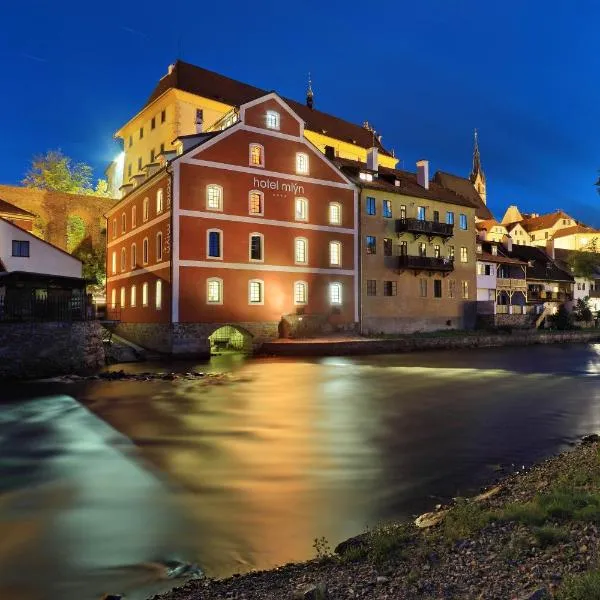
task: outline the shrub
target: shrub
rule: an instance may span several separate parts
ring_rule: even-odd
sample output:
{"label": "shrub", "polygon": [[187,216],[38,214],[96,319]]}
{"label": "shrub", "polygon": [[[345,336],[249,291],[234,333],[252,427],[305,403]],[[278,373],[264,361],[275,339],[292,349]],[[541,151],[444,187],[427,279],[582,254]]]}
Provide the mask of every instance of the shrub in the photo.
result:
{"label": "shrub", "polygon": [[443,536],[449,541],[454,542],[468,537],[488,524],[495,517],[492,513],[482,508],[480,504],[472,502],[459,498],[453,508],[446,516],[443,522]]}
{"label": "shrub", "polygon": [[568,576],[564,581],[562,585],[559,589],[556,596],[556,600],[600,600],[600,571],[591,571],[586,573]]}
{"label": "shrub", "polygon": [[562,528],[551,526],[543,526],[541,527],[533,527],[532,532],[538,545],[543,548],[557,544],[568,539],[568,532]]}

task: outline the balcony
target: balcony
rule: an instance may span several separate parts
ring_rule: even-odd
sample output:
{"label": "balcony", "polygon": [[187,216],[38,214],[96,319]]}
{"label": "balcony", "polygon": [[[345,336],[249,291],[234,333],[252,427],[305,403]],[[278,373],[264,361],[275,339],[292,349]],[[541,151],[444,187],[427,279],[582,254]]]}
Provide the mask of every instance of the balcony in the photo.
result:
{"label": "balcony", "polygon": [[497,290],[516,291],[526,292],[528,287],[525,279],[504,278],[498,277],[496,282],[496,286]]}
{"label": "balcony", "polygon": [[413,269],[417,271],[431,271],[452,272],[454,269],[454,260],[450,258],[416,256],[402,255],[398,257],[398,267],[401,269]]}
{"label": "balcony", "polygon": [[415,239],[422,235],[426,235],[431,239],[436,236],[444,238],[449,238],[453,236],[453,225],[434,221],[429,221],[412,218],[401,218],[396,220],[396,233],[411,233],[415,235]]}

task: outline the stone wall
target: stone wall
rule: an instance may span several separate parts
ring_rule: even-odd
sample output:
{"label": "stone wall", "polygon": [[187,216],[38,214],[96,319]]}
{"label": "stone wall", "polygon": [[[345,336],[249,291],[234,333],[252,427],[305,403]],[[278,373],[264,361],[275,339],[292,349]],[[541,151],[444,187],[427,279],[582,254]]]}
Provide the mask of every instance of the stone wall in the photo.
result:
{"label": "stone wall", "polygon": [[483,315],[479,314],[477,318],[477,328],[482,329],[498,327],[509,327],[517,329],[533,329],[535,322],[533,314],[499,314]]}
{"label": "stone wall", "polygon": [[104,351],[102,341],[102,328],[96,321],[67,323],[59,322],[25,323],[0,323],[0,379],[7,378],[29,379],[76,373],[89,373],[104,366]]}

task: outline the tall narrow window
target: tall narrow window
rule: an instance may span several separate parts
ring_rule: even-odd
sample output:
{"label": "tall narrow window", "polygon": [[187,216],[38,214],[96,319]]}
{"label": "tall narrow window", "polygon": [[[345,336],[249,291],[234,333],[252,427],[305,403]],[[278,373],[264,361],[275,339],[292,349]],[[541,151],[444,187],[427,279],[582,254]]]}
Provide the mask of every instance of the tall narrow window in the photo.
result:
{"label": "tall narrow window", "polygon": [[116,288],[113,288],[111,291],[111,308],[114,309],[116,308]]}
{"label": "tall narrow window", "polygon": [[223,240],[222,231],[217,229],[207,230],[207,258],[218,259],[222,258],[222,246]]}
{"label": "tall narrow window", "polygon": [[117,222],[116,218],[113,218],[112,225],[112,235],[113,239],[116,238],[117,234]]}
{"label": "tall narrow window", "polygon": [[278,112],[272,110],[268,110],[266,114],[266,127],[270,129],[279,130],[280,128],[280,116]]}
{"label": "tall narrow window", "polygon": [[309,159],[307,154],[298,152],[296,155],[296,174],[309,174]]}
{"label": "tall narrow window", "polygon": [[295,238],[295,264],[308,264],[308,240],[305,238]]}
{"label": "tall narrow window", "polygon": [[220,185],[214,184],[209,184],[206,189],[206,207],[208,210],[223,211],[223,189]]}
{"label": "tall narrow window", "polygon": [[138,171],[141,171],[142,169],[142,157],[138,157]]}
{"label": "tall narrow window", "polygon": [[365,246],[366,254],[370,254],[372,255],[376,254],[376,237],[374,236],[366,236],[365,241]]}
{"label": "tall narrow window", "polygon": [[136,305],[136,286],[134,285],[131,286],[130,295],[130,305],[131,307],[135,307]]}
{"label": "tall narrow window", "polygon": [[392,218],[392,204],[391,200],[384,199],[383,202],[383,217],[386,218]]}
{"label": "tall narrow window", "polygon": [[258,233],[251,233],[249,246],[250,260],[262,262],[264,260],[263,251],[264,253],[263,242],[264,238],[262,234]]}
{"label": "tall narrow window", "polygon": [[143,139],[144,135],[144,131],[143,127],[140,127],[139,134],[139,139]]}
{"label": "tall narrow window", "polygon": [[427,255],[426,249],[426,245],[424,242],[420,242],[418,248],[419,246],[419,256],[422,257],[426,257]]}
{"label": "tall narrow window", "polygon": [[134,228],[135,228],[137,224],[136,221],[137,214],[135,213],[137,212],[136,207],[137,206],[133,205],[131,211],[131,227]]}
{"label": "tall narrow window", "polygon": [[406,205],[401,205],[400,208],[400,219],[406,219],[407,214],[406,209]]}
{"label": "tall narrow window", "polygon": [[251,190],[249,193],[249,214],[254,215],[264,215],[264,196],[263,192],[256,190]]}
{"label": "tall narrow window", "polygon": [[456,298],[456,280],[454,279],[449,279],[448,282],[448,295],[450,299]]}
{"label": "tall narrow window", "polygon": [[468,226],[467,217],[465,214],[460,214],[459,219],[459,226],[461,230],[467,230]]}
{"label": "tall narrow window", "polygon": [[338,241],[331,241],[329,244],[330,266],[341,266],[342,244]]}
{"label": "tall narrow window", "polygon": [[153,149],[151,149],[150,156],[150,162],[151,164],[154,163],[155,157],[155,150]]}
{"label": "tall narrow window", "polygon": [[460,258],[461,262],[465,263],[468,262],[468,252],[466,247],[461,247],[460,254]]}
{"label": "tall narrow window", "polygon": [[162,280],[158,279],[155,284],[155,304],[156,310],[160,310],[162,307]]}
{"label": "tall narrow window", "polygon": [[407,241],[401,241],[400,244],[400,256],[406,256],[408,253],[408,246]]}
{"label": "tall narrow window", "polygon": [[342,211],[341,204],[337,202],[331,202],[329,205],[329,223],[332,225],[342,225],[341,209]]}
{"label": "tall narrow window", "polygon": [[121,228],[122,234],[126,233],[126,215],[127,214],[123,213],[121,219]]}
{"label": "tall narrow window", "polygon": [[308,200],[305,198],[295,198],[295,220],[300,221],[308,221]]}
{"label": "tall narrow window", "polygon": [[420,297],[427,297],[427,279],[421,278],[420,281]]}
{"label": "tall narrow window", "polygon": [[442,296],[442,280],[440,279],[434,279],[434,298],[441,298]]}
{"label": "tall narrow window", "polygon": [[152,117],[151,122],[151,129],[154,130],[156,125],[156,118],[154,117]]}
{"label": "tall narrow window", "polygon": [[117,255],[115,251],[113,251],[112,254],[112,274],[116,274],[117,270]]}
{"label": "tall narrow window", "polygon": [[455,247],[453,246],[449,246],[448,249],[448,256],[451,261],[454,261],[455,255]]}
{"label": "tall narrow window", "polygon": [[126,269],[126,252],[125,248],[122,248],[121,251],[121,271],[125,271]]}
{"label": "tall narrow window", "polygon": [[446,216],[446,223],[452,225],[454,224],[454,212],[450,211],[447,211]]}
{"label": "tall narrow window", "polygon": [[142,306],[147,307],[149,303],[148,293],[149,289],[148,283],[144,281],[142,288]]}
{"label": "tall narrow window", "polygon": [[329,296],[330,304],[335,305],[341,305],[343,300],[342,284],[338,282],[334,282],[329,284]]}
{"label": "tall narrow window", "polygon": [[156,262],[158,262],[162,261],[163,255],[163,237],[162,232],[158,232],[156,236]]}
{"label": "tall narrow window", "polygon": [[373,197],[367,197],[366,200],[366,211],[367,215],[371,215],[371,216],[376,214],[376,199]]}
{"label": "tall narrow window", "polygon": [[468,281],[462,281],[462,298],[464,299],[468,299],[469,297]]}
{"label": "tall narrow window", "polygon": [[161,123],[165,123],[166,121],[166,109],[163,109],[161,112]]}
{"label": "tall narrow window", "polygon": [[303,281],[298,281],[294,283],[294,305],[303,305],[307,304],[308,290],[308,284]]}
{"label": "tall narrow window", "polygon": [[249,145],[249,162],[250,166],[264,167],[264,149],[262,145],[253,143]]}
{"label": "tall narrow window", "polygon": [[148,221],[149,217],[149,198],[145,197],[143,201],[143,220],[144,222]]}
{"label": "tall narrow window", "polygon": [[143,263],[144,265],[148,264],[149,260],[149,247],[148,238],[144,238],[143,243]]}
{"label": "tall narrow window", "polygon": [[209,304],[222,304],[223,300],[223,283],[222,279],[218,278],[208,278],[207,281],[207,296],[206,302]]}
{"label": "tall narrow window", "polygon": [[163,211],[164,207],[163,200],[163,191],[164,190],[160,189],[157,191],[156,200],[156,213],[159,214]]}
{"label": "tall narrow window", "polygon": [[377,282],[378,281],[369,279],[366,283],[367,283],[366,290],[367,296],[376,296],[377,294]]}
{"label": "tall narrow window", "polygon": [[434,257],[436,258],[440,258],[441,254],[441,250],[440,245],[436,245],[438,244],[434,245]]}
{"label": "tall narrow window", "polygon": [[126,304],[126,291],[125,287],[121,287],[120,292],[120,304],[121,308],[125,308]]}
{"label": "tall narrow window", "polygon": [[384,256],[392,256],[393,243],[391,238],[384,238],[383,242]]}
{"label": "tall narrow window", "polygon": [[131,268],[136,270],[137,266],[137,250],[136,243],[132,243],[131,248]]}
{"label": "tall narrow window", "polygon": [[264,304],[264,281],[256,279],[254,280],[250,280],[249,283],[248,298],[249,304]]}
{"label": "tall narrow window", "polygon": [[440,215],[439,216],[439,211],[435,210],[433,212],[433,221],[438,224]]}
{"label": "tall narrow window", "polygon": [[422,221],[425,220],[426,208],[423,206],[418,206],[417,211],[417,219]]}

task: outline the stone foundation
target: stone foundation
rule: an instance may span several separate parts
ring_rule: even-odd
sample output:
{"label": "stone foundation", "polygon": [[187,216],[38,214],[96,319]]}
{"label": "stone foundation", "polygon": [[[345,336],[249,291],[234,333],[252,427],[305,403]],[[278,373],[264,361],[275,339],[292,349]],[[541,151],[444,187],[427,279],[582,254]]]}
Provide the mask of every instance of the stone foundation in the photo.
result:
{"label": "stone foundation", "polygon": [[471,321],[460,317],[447,317],[441,316],[439,317],[418,318],[414,317],[391,317],[387,318],[371,317],[364,317],[362,325],[362,333],[366,335],[399,334],[408,334],[422,332],[430,332],[443,330],[460,329],[471,329],[475,326]]}
{"label": "stone foundation", "polygon": [[517,329],[533,329],[535,323],[533,314],[492,314],[490,315],[478,315],[477,324],[477,329],[482,329],[498,327],[509,327]]}
{"label": "stone foundation", "polygon": [[32,379],[67,374],[83,374],[92,372],[104,366],[104,351],[102,341],[102,328],[96,321],[66,323],[62,322],[10,323],[0,323],[0,378]]}

